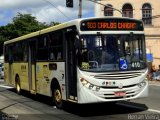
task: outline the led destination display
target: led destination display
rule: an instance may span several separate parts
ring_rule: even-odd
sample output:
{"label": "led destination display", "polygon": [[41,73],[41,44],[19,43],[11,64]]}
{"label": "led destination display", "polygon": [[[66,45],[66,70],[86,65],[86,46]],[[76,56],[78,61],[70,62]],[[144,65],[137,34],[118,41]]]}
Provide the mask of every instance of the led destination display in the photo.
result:
{"label": "led destination display", "polygon": [[143,30],[143,25],[141,21],[134,20],[128,19],[129,20],[124,19],[126,20],[122,19],[97,19],[99,20],[95,19],[97,20],[85,20],[81,22],[81,27],[79,28],[83,31],[90,31],[105,30],[130,30],[139,31]]}

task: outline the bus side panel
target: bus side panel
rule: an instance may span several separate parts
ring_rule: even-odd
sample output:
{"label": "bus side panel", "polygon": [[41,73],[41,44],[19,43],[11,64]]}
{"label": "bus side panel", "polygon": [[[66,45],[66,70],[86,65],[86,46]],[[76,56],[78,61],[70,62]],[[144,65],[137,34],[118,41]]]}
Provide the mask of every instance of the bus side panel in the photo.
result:
{"label": "bus side panel", "polygon": [[[42,94],[48,96],[52,96],[51,89],[51,83],[54,78],[58,80],[61,90],[62,94],[62,98],[65,100],[66,99],[66,95],[65,80],[65,66],[64,62],[38,62],[36,65],[36,85],[37,93]],[[57,69],[55,69],[49,68],[49,65],[57,65]]]}
{"label": "bus side panel", "polygon": [[4,80],[7,85],[11,85],[11,82],[9,78],[9,63],[4,63]]}
{"label": "bus side panel", "polygon": [[28,90],[29,90],[28,79],[28,64],[26,63],[13,63],[11,64],[5,63],[5,79],[6,83],[7,83],[12,86],[15,87],[15,82],[16,74],[20,79],[20,83],[21,89]]}
{"label": "bus side panel", "polygon": [[19,71],[18,68],[15,68],[19,66],[16,66],[16,63],[6,63],[4,64],[5,70],[4,69],[5,75],[5,82],[9,85],[15,87],[15,74],[16,76],[15,71],[18,72]]}
{"label": "bus side panel", "polygon": [[[28,64],[27,62],[23,62],[22,64],[22,62],[18,63],[19,62],[16,62],[12,63],[4,63],[4,79],[6,84],[11,86],[16,87],[15,84],[15,80],[17,75],[18,76],[20,80],[20,85],[21,89],[29,91],[29,83],[30,85],[29,81]],[[34,75],[31,77],[35,77]],[[33,70],[35,69],[33,68],[32,68]],[[34,86],[33,83],[32,85]]]}
{"label": "bus side panel", "polygon": [[48,62],[37,62],[36,65],[36,92],[40,94],[47,95],[49,94],[47,93],[51,92],[47,89],[49,88],[50,90],[49,75]]}
{"label": "bus side panel", "polygon": [[14,71],[17,72],[14,74],[18,74],[20,78],[21,89],[27,90],[28,92],[29,88],[29,84],[28,77],[29,79],[28,74],[28,63],[16,63],[15,70],[16,68],[18,69]]}

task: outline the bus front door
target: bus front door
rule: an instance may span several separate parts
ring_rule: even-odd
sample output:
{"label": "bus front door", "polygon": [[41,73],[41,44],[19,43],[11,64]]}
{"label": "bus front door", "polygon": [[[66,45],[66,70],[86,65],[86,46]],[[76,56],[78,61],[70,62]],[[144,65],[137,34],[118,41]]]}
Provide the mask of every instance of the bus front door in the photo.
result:
{"label": "bus front door", "polygon": [[35,59],[36,53],[36,49],[35,51],[36,45],[36,41],[30,41],[29,44],[29,62],[28,69],[29,83],[29,89],[32,94],[36,94],[36,71],[35,67],[36,63]]}
{"label": "bus front door", "polygon": [[67,32],[66,34],[67,44],[66,49],[67,47],[66,65],[66,70],[67,76],[65,77],[67,77],[66,81],[67,87],[67,99],[68,99],[72,100],[77,101],[77,77],[76,62],[76,53],[74,43],[75,37],[75,33],[73,32]]}

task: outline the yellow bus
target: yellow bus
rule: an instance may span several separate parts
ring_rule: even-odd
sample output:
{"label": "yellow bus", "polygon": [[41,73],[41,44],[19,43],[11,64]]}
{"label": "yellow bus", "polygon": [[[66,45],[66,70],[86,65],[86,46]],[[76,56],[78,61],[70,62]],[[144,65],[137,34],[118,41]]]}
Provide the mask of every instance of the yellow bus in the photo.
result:
{"label": "yellow bus", "polygon": [[146,58],[144,29],[142,21],[130,18],[105,17],[103,18],[88,18],[78,19],[61,24],[13,39],[9,40],[4,43],[4,71],[5,73],[4,78],[6,83],[16,88],[18,95],[23,90],[29,91],[33,94],[40,94],[52,97],[57,107],[62,108],[64,100],[81,104],[104,102],[109,102],[127,100],[144,97],[148,96],[148,84],[145,80],[148,71],[146,62]]}

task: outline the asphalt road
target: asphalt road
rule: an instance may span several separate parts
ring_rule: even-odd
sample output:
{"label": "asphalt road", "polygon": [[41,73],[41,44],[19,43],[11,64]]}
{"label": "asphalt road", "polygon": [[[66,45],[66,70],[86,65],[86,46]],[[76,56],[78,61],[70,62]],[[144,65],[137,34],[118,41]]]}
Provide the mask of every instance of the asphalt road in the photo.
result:
{"label": "asphalt road", "polygon": [[[142,118],[149,120],[150,117],[153,120],[160,120],[160,103],[159,105],[160,97],[160,86],[156,84],[152,85],[150,85],[150,88],[149,97],[147,98],[140,99],[129,102],[119,102],[115,105],[109,104],[111,103],[92,104],[84,105],[79,105],[71,103],[67,103],[65,104],[65,108],[62,110],[58,109],[53,105],[50,104],[50,98],[44,96],[36,95],[38,96],[33,96],[27,93],[28,92],[23,92],[22,95],[17,95],[14,90],[14,89],[9,88],[5,88],[0,85],[0,108],[1,114],[0,119],[5,120],[16,120],[14,119],[23,120],[52,120],[50,119],[57,120],[127,120],[144,119]],[[0,83],[2,83],[1,80]]]}

